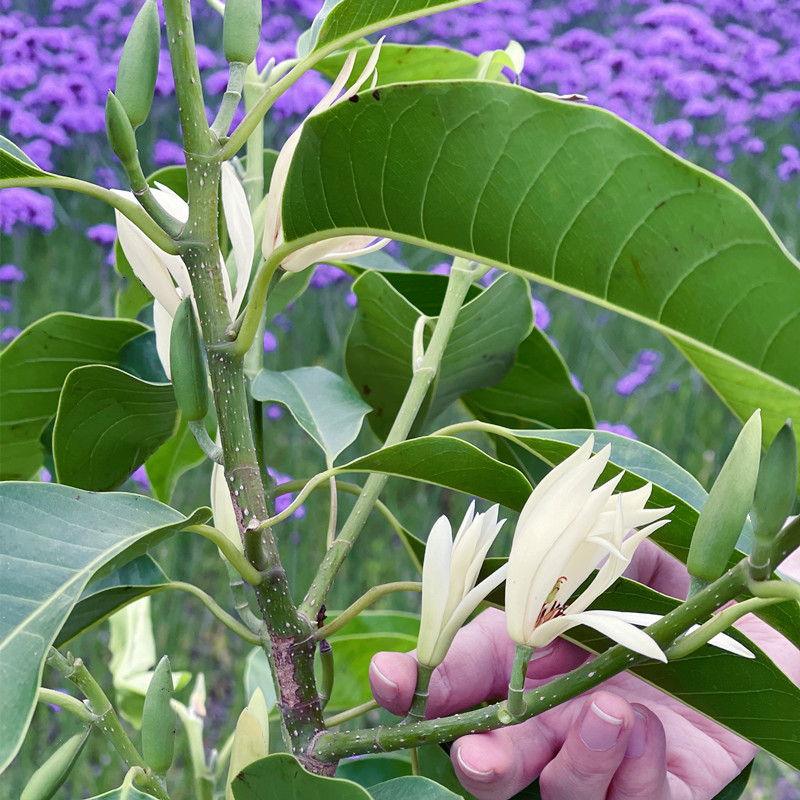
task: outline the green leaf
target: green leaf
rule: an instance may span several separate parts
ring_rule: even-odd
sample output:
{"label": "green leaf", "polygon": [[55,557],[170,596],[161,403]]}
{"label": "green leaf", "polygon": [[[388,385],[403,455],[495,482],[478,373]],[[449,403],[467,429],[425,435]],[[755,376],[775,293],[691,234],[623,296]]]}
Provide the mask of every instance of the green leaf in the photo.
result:
{"label": "green leaf", "polygon": [[385,754],[361,757],[340,761],[336,771],[336,777],[352,781],[366,788],[402,776],[411,775],[412,769],[410,759],[403,754]]}
{"label": "green leaf", "polygon": [[287,407],[297,422],[314,440],[332,463],[340,453],[356,439],[361,428],[364,416],[371,410],[369,405],[361,400],[353,388],[339,376],[321,367],[309,367],[280,372],[261,370],[252,382],[251,393],[254,399],[264,402],[269,401],[280,403]]}
{"label": "green leaf", "polygon": [[57,636],[54,645],[59,647],[73,639],[91,627],[105,620],[121,608],[131,602],[150,593],[155,587],[167,584],[170,580],[150,554],[146,554],[122,566],[117,570],[101,579],[90,583],[83,592]]}
{"label": "green leaf", "polygon": [[461,785],[455,773],[452,762],[449,756],[449,745],[428,745],[418,749],[419,774],[432,780],[458,794],[466,800],[475,800],[474,796],[465,790]]}
{"label": "green leaf", "polygon": [[260,688],[269,711],[277,704],[277,698],[274,681],[269,662],[262,647],[254,647],[246,658],[244,675],[245,697],[251,698],[256,690]]}
{"label": "green leaf", "polygon": [[298,39],[298,56],[302,57],[324,46],[330,51],[384,28],[450,9],[472,4],[481,0],[379,0],[366,4],[358,0],[326,0],[309,30]]}
{"label": "green leaf", "polygon": [[203,523],[211,517],[209,509],[198,509],[189,518],[149,498],[126,494],[94,494],[55,484],[10,482],[0,485],[0,516],[3,520],[4,534],[0,548],[0,572],[3,576],[3,612],[0,618],[0,683],[15,690],[0,693],[0,717],[3,721],[0,743],[0,772],[17,752],[31,719],[48,650],[91,578],[99,573],[106,574],[132,560],[162,540],[189,525]]}
{"label": "green leaf", "polygon": [[428,436],[410,440],[374,452],[340,467],[339,472],[379,472],[434,484],[499,503],[514,510],[520,510],[532,491],[530,484],[518,470],[494,459],[473,445],[452,437]]}
{"label": "green leaf", "polygon": [[304,770],[295,757],[284,753],[277,753],[252,763],[240,772],[232,784],[234,797],[238,800],[370,800],[370,794],[357,784],[345,780],[314,775]]}
{"label": "green leaf", "polygon": [[368,676],[370,662],[375,654],[382,651],[408,652],[416,646],[418,636],[401,633],[383,632],[385,633],[347,634],[337,634],[328,640],[332,647],[335,666],[335,679],[332,694],[326,709],[330,711],[347,709],[364,703],[372,699]]}
{"label": "green leaf", "polygon": [[[386,42],[382,45],[376,68],[380,84],[426,80],[443,80],[476,77],[479,65],[478,58],[464,51],[440,46],[410,45],[393,44]],[[347,56],[347,52],[336,52],[314,65],[314,69],[320,72],[332,80],[339,74]],[[353,68],[353,74],[360,74],[375,46],[370,45],[356,47],[356,57]]]}
{"label": "green leaf", "polygon": [[443,786],[425,777],[417,776],[406,776],[393,779],[370,788],[370,793],[375,800],[461,800],[463,795],[454,793]]}
{"label": "green leaf", "polygon": [[[381,274],[367,271],[355,283],[353,289],[358,298],[358,312],[347,342],[345,357],[348,374],[364,400],[376,411],[368,420],[378,436],[385,438],[395,418],[412,377],[412,346],[414,326],[421,315],[435,317],[439,313],[447,283],[443,276],[408,273]],[[531,330],[533,318],[527,283],[513,276],[504,276],[485,290],[473,289],[459,315],[444,354],[438,378],[411,432],[419,432],[428,417],[432,419],[468,390],[495,384],[503,379],[512,365],[516,348]]]}
{"label": "green leaf", "polygon": [[145,461],[145,469],[154,494],[159,501],[169,503],[179,478],[186,472],[202,463],[206,458],[191,432],[183,415],[179,413],[178,424],[175,433],[165,442]]}
{"label": "green leaf", "polygon": [[159,383],[169,382],[157,352],[155,330],[150,330],[130,340],[119,351],[119,367],[124,371],[144,381]]}
{"label": "green leaf", "polygon": [[140,380],[118,369],[108,366],[92,365],[77,368],[69,374],[62,390],[53,436],[54,459],[59,482],[85,489],[103,491],[115,488],[172,436],[177,424],[177,409],[171,384],[154,384]]}
{"label": "green leaf", "polygon": [[[669,663],[651,662],[632,668],[633,673],[794,767],[800,769],[800,741],[796,734],[797,721],[800,717],[800,689],[782,672],[745,636],[732,628],[725,632],[739,641],[756,655],[756,659],[743,658],[707,645],[684,658]],[[591,606],[597,608],[666,614],[680,602],[632,581],[621,579]],[[567,636],[594,652],[601,652],[609,646],[609,641],[590,629],[579,627],[571,630]]]}
{"label": "green leaf", "polygon": [[4,136],[0,135],[0,189],[16,185],[15,180],[20,178],[39,177],[51,174],[40,168],[16,145]]}
{"label": "green leaf", "polygon": [[294,248],[346,232],[383,235],[471,258],[520,273],[650,324],[674,339],[736,414],[744,418],[761,405],[766,442],[771,440],[786,418],[800,415],[800,362],[795,353],[800,334],[800,269],[751,202],[734,187],[668,152],[641,132],[603,109],[544,97],[521,87],[476,81],[383,86],[378,100],[365,91],[358,102],[340,104],[306,122],[294,156],[282,204],[285,238]]}
{"label": "green leaf", "polygon": [[[394,611],[385,611],[365,610],[352,620],[337,635],[372,634],[388,632],[407,635],[417,639],[420,621],[419,615],[408,612]],[[327,624],[337,617],[337,612],[330,612],[325,620]]]}
{"label": "green leaf", "polygon": [[712,800],[738,800],[742,795],[746,788],[753,766],[752,760],[737,777],[712,798]]}
{"label": "green leaf", "polygon": [[104,319],[66,313],[57,313],[42,318],[27,328],[0,353],[0,405],[3,411],[0,426],[0,446],[3,454],[0,475],[3,480],[30,479],[44,463],[44,451],[40,441],[43,432],[56,412],[62,386],[69,372],[77,367],[94,363],[117,365],[119,349],[128,341],[147,330],[144,325],[130,320]]}
{"label": "green leaf", "polygon": [[307,269],[297,273],[285,273],[279,281],[273,286],[268,295],[266,307],[266,318],[268,322],[278,314],[285,310],[288,305],[298,299],[305,291],[313,275],[313,269]]}

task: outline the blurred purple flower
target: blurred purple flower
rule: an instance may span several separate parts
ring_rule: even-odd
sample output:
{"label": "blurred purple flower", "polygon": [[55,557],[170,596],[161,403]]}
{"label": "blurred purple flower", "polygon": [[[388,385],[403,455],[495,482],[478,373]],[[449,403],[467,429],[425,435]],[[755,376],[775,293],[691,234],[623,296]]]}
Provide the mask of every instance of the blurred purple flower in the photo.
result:
{"label": "blurred purple flower", "polygon": [[42,467],[39,472],[39,477],[40,481],[48,483],[52,482],[52,475],[48,469],[44,467]]}
{"label": "blurred purple flower", "polygon": [[21,332],[20,328],[13,326],[3,327],[0,331],[0,344],[5,344],[10,342],[18,336]]}
{"label": "blurred purple flower", "polygon": [[292,328],[292,323],[286,315],[282,313],[278,313],[273,317],[272,322],[275,326],[286,332],[290,331]]}
{"label": "blurred purple flower", "polygon": [[622,396],[629,396],[643,385],[647,383],[650,378],[657,373],[663,357],[659,352],[651,350],[643,350],[638,353],[634,368],[619,379],[615,385],[615,391]]}
{"label": "blurred purple flower", "polygon": [[794,175],[800,173],[800,152],[797,147],[790,145],[784,145],[781,149],[781,155],[784,160],[779,164],[776,171],[778,176],[781,181],[787,181]]}
{"label": "blurred purple flower", "polygon": [[280,419],[283,415],[283,409],[281,405],[275,404],[269,404],[266,409],[266,415],[268,419],[275,420]]}
{"label": "blurred purple flower", "polygon": [[13,302],[11,298],[5,297],[0,297],[0,313],[11,313],[13,310]]}
{"label": "blurred purple flower", "polygon": [[28,188],[11,188],[0,190],[0,233],[11,234],[16,224],[21,223],[35,227],[45,232],[51,231],[56,226],[53,201],[48,197]]}
{"label": "blurred purple flower", "polygon": [[350,291],[345,295],[345,302],[348,307],[352,308],[356,308],[358,303],[357,295],[354,292]]}
{"label": "blurred purple flower", "polygon": [[448,261],[444,261],[428,269],[429,274],[449,276],[452,265],[452,262]]}
{"label": "blurred purple flower", "polygon": [[153,159],[154,163],[160,166],[177,165],[185,164],[185,155],[182,147],[174,142],[163,140],[156,141],[153,152]]}
{"label": "blurred purple flower", "polygon": [[549,309],[545,303],[532,295],[532,303],[534,311],[535,326],[545,332],[550,326],[552,319],[552,315]]}
{"label": "blurred purple flower", "polygon": [[570,381],[574,388],[579,392],[583,391],[582,383],[578,377],[570,372]]}
{"label": "blurred purple flower", "polygon": [[277,351],[278,341],[274,333],[267,329],[264,331],[263,342],[263,349],[264,353]]}
{"label": "blurred purple flower", "polygon": [[[275,513],[282,513],[291,503],[294,497],[290,492],[277,497],[275,500]],[[278,486],[293,479],[289,476],[281,473],[271,467],[267,467],[267,472],[273,479]],[[301,505],[290,515],[297,519],[302,519],[306,513],[305,507]]]}
{"label": "blurred purple flower", "polygon": [[115,242],[117,235],[117,231],[115,226],[107,223],[102,223],[89,228],[86,232],[87,237],[93,242],[99,245],[110,246]]}
{"label": "blurred purple flower", "polygon": [[143,491],[149,491],[151,488],[151,484],[146,472],[144,465],[142,465],[134,471],[130,477],[139,487]]}
{"label": "blurred purple flower", "polygon": [[616,424],[605,421],[598,421],[596,427],[597,430],[610,432],[624,437],[638,441],[639,439],[635,432],[625,423],[616,423]]}
{"label": "blurred purple flower", "polygon": [[320,263],[315,268],[309,284],[312,288],[322,288],[344,280],[350,280],[350,276],[345,272],[336,266],[329,264]]}
{"label": "blurred purple flower", "polygon": [[18,283],[24,281],[26,277],[26,273],[14,264],[9,263],[0,266],[0,283],[3,284]]}

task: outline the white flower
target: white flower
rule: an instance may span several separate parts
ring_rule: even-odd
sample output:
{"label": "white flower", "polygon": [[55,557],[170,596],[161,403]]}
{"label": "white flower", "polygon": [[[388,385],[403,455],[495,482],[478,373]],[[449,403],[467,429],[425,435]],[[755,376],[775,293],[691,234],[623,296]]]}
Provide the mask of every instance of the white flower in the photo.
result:
{"label": "white flower", "polygon": [[[516,643],[541,648],[574,626],[587,625],[628,648],[664,662],[666,657],[656,643],[617,612],[585,609],[622,574],[637,546],[651,533],[669,521],[661,519],[673,509],[645,509],[652,486],[647,484],[639,489],[611,496],[623,473],[594,490],[594,485],[609,460],[610,445],[592,458],[594,436],[590,436],[586,443],[545,477],[534,490],[520,514],[509,559],[506,586],[506,615],[509,634]],[[609,557],[586,590],[569,603],[571,596],[605,557]]]}
{"label": "white flower", "polygon": [[[343,260],[379,250],[391,240],[367,235],[333,237],[309,245],[294,252],[281,262],[281,267],[287,272],[299,272],[322,260]],[[263,255],[266,260],[276,248],[284,243],[281,208],[289,168],[303,128],[302,122],[285,143],[279,154],[274,166],[267,198],[262,246]],[[357,53],[355,49],[350,51],[340,72],[329,90],[308,115],[306,119],[323,112],[338,103],[355,96],[365,82],[372,77],[372,87],[377,82],[375,67],[380,53],[381,39],[374,48],[362,73],[351,87],[342,93],[351,74]]]}
{"label": "white flower", "polygon": [[225,475],[224,467],[217,463],[213,463],[210,487],[210,495],[214,526],[241,550],[243,548],[233,502]]}
{"label": "white flower", "polygon": [[[172,319],[181,300],[193,293],[187,269],[179,256],[166,253],[153,243],[144,233],[117,210],[116,221],[120,245],[134,273],[154,297],[153,311],[157,350],[166,374],[170,378],[169,347]],[[222,204],[231,241],[236,270],[236,283],[232,293],[229,277],[220,255],[220,265],[227,304],[232,317],[238,312],[248,286],[254,254],[254,236],[251,218],[245,193],[230,164],[222,164]],[[166,211],[181,222],[188,220],[188,205],[179,195],[161,184],[151,190],[155,198]],[[131,193],[119,193],[132,197]]]}
{"label": "white flower", "polygon": [[450,521],[444,515],[434,524],[427,542],[422,575],[422,610],[417,652],[418,663],[431,667],[438,665],[444,658],[459,628],[485,597],[502,582],[506,573],[505,565],[475,586],[480,568],[491,545],[505,520],[498,521],[498,505],[494,506],[484,513],[475,515],[473,501],[453,541]]}

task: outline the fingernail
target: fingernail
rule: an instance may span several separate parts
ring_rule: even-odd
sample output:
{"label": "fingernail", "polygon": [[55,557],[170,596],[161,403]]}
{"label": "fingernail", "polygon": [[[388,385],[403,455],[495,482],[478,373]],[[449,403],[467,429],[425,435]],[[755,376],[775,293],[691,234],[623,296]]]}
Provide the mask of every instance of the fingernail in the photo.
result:
{"label": "fingernail", "polygon": [[611,748],[617,741],[621,732],[623,720],[605,712],[593,701],[585,716],[580,729],[580,738],[589,749],[595,751],[605,751]]}
{"label": "fingernail", "polygon": [[471,779],[477,782],[485,782],[487,783],[493,780],[495,776],[495,770],[491,769],[484,771],[479,770],[468,764],[463,758],[461,752],[460,748],[455,755],[462,772]]}
{"label": "fingernail", "polygon": [[626,749],[625,756],[631,758],[639,758],[644,752],[646,739],[647,721],[645,716],[638,711],[634,711],[635,716],[634,725],[629,738]]}
{"label": "fingernail", "polygon": [[398,685],[385,676],[379,669],[373,659],[370,665],[370,675],[374,687],[378,690],[382,697],[386,702],[390,702],[396,699],[399,693],[399,689]]}

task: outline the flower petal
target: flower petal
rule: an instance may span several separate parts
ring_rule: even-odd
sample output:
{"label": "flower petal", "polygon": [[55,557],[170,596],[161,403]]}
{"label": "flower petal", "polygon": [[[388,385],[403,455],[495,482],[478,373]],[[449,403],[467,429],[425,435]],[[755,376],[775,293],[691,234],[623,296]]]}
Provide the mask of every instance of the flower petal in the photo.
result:
{"label": "flower petal", "polygon": [[231,497],[225,480],[224,469],[221,464],[213,463],[210,492],[214,523],[215,527],[225,534],[225,536],[242,549],[242,544]]}
{"label": "flower petal", "polygon": [[164,369],[167,378],[171,380],[170,356],[171,334],[173,315],[168,312],[161,304],[158,300],[154,300],[153,307],[153,322],[156,340],[156,345],[157,353]]}
{"label": "flower petal", "polygon": [[233,294],[231,313],[235,315],[238,311],[248,285],[252,268],[254,255],[254,235],[251,216],[245,192],[235,173],[233,166],[227,162],[222,164],[221,192],[223,209],[231,242],[237,270],[236,282]]}
{"label": "flower petal", "polygon": [[435,523],[428,537],[423,565],[422,580],[423,590],[420,629],[417,650],[420,663],[428,663],[432,655],[443,624],[443,617],[449,593],[451,552],[452,548],[452,530],[448,519],[443,515]]}

